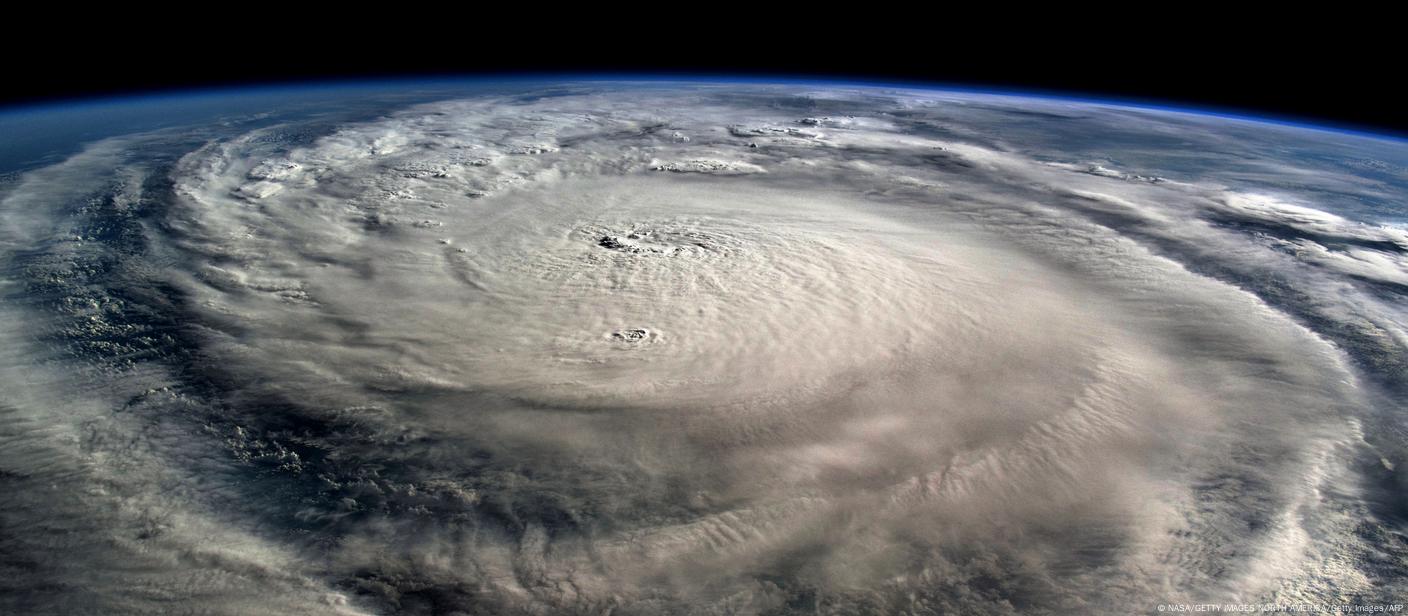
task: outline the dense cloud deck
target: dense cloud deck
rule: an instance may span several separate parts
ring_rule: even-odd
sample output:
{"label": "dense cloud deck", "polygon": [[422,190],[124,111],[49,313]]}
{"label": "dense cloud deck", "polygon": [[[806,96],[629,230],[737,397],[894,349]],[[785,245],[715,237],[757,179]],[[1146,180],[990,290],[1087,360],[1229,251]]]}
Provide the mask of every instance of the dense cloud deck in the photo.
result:
{"label": "dense cloud deck", "polygon": [[205,613],[1124,613],[1176,602],[1381,603],[1405,591],[1402,482],[1408,268],[1403,144],[1291,128],[1086,104],[874,89],[589,84],[403,102],[390,96],[358,120],[263,116],[114,137],[0,185],[4,304],[0,309],[0,487],[14,496],[0,507],[3,607],[19,613],[197,611]]}

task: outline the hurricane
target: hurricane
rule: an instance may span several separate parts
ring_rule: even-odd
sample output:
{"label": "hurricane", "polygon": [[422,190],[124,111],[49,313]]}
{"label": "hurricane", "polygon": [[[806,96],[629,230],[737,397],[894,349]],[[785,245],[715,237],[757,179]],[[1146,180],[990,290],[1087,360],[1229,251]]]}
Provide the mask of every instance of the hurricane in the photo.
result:
{"label": "hurricane", "polygon": [[1139,613],[1185,604],[1320,606],[1395,603],[1408,589],[1404,399],[1408,379],[1408,146],[1396,139],[1167,109],[1024,96],[855,85],[587,81],[392,88],[310,102],[284,101],[98,137],[0,177],[0,579],[0,612],[81,614],[918,614]]}

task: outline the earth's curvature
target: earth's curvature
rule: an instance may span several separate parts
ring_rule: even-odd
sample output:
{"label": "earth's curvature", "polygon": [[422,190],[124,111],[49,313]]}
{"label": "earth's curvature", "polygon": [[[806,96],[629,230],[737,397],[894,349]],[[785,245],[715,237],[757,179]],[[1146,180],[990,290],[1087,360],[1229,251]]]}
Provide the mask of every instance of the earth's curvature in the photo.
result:
{"label": "earth's curvature", "polygon": [[1408,588],[1405,410],[1408,386],[1408,142],[1237,118],[1055,99],[830,84],[521,82],[380,85],[171,98],[0,115],[12,136],[0,192],[0,613],[22,614],[886,614],[1147,613],[1206,605],[1276,608],[1396,605]]}

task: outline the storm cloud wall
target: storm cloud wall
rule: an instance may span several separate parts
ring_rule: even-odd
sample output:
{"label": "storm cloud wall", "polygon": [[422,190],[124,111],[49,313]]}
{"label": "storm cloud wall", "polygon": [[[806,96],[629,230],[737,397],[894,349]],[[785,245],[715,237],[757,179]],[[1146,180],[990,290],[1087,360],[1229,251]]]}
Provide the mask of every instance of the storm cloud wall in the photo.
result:
{"label": "storm cloud wall", "polygon": [[892,613],[1121,612],[1175,602],[1373,603],[1403,589],[1400,482],[1407,233],[1368,204],[1401,204],[1402,145],[1235,121],[1069,103],[899,91],[719,86],[596,86],[399,105],[367,121],[318,124],[296,121],[170,130],[105,140],[61,163],[12,178],[3,189],[5,385],[0,482],[17,497],[1,508],[6,604],[28,611],[125,613],[194,607],[213,613]]}

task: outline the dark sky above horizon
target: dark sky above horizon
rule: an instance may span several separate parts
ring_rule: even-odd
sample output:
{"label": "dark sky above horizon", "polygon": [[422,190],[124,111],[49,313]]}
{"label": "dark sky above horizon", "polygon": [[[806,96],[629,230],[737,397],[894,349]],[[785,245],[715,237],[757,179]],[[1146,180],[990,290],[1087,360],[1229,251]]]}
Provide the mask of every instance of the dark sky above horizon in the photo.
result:
{"label": "dark sky above horizon", "polygon": [[706,45],[696,32],[664,32],[677,27],[616,31],[584,25],[569,32],[541,29],[527,33],[508,27],[473,34],[392,30],[362,40],[333,29],[313,37],[302,31],[261,29],[257,32],[160,31],[125,30],[96,37],[62,31],[70,40],[53,42],[54,48],[82,44],[84,53],[35,53],[28,42],[5,41],[5,56],[25,59],[11,64],[0,86],[0,108],[56,101],[196,88],[368,78],[467,75],[646,73],[704,77],[741,76],[914,82],[1125,100],[1208,108],[1408,136],[1408,100],[1391,64],[1400,53],[1388,40],[1357,24],[1345,40],[1329,44],[1330,26],[1310,37],[1273,30],[1261,38],[1230,25],[1214,31],[1112,28],[1095,38],[1053,30],[1045,35],[941,32],[923,36],[896,24],[893,29],[856,27],[856,35],[839,39],[807,32],[784,33],[749,23],[725,29],[730,34]]}

